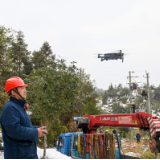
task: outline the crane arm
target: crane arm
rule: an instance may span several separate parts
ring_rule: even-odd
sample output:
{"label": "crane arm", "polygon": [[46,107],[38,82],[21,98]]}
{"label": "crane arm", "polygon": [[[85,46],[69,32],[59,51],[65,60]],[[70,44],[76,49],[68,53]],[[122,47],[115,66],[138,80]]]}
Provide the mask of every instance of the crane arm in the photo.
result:
{"label": "crane arm", "polygon": [[143,112],[137,112],[139,113],[129,114],[118,114],[100,115],[86,115],[83,117],[75,117],[74,119],[76,120],[77,124],[77,128],[82,128],[83,132],[86,133],[95,133],[99,126],[103,126],[122,127],[134,127],[145,130],[148,130],[150,135],[149,145],[152,152],[153,153],[160,153],[160,140],[159,142],[160,136],[160,122],[158,118],[156,117],[154,117],[150,114]]}

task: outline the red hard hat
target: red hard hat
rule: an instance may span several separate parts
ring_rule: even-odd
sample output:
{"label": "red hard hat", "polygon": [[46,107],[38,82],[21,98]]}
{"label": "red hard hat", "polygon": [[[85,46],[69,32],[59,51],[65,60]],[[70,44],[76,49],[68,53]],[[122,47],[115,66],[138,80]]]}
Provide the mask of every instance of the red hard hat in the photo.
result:
{"label": "red hard hat", "polygon": [[101,131],[103,131],[102,129]]}
{"label": "red hard hat", "polygon": [[11,90],[17,87],[28,87],[28,85],[24,84],[23,80],[21,78],[17,77],[13,77],[9,78],[6,82],[5,86],[5,90],[6,94]]}
{"label": "red hard hat", "polygon": [[136,133],[139,134],[139,133],[140,132]]}

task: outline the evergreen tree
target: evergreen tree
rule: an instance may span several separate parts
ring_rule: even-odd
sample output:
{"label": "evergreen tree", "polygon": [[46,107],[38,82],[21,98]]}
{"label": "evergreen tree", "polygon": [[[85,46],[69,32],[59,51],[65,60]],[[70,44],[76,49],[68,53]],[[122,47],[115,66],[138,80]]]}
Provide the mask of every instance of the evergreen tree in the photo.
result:
{"label": "evergreen tree", "polygon": [[33,66],[32,61],[30,56],[31,52],[30,51],[27,55],[29,56],[24,57],[23,60],[22,60],[24,65],[22,73],[26,75],[29,75],[33,69]]}
{"label": "evergreen tree", "polygon": [[150,87],[151,90],[154,90],[155,89],[155,85],[153,83]]}
{"label": "evergreen tree", "polygon": [[116,97],[117,95],[117,90],[113,88],[110,93],[111,98],[112,97]]}
{"label": "evergreen tree", "polygon": [[43,54],[44,55],[45,55],[46,66],[50,66],[53,67],[54,66],[55,56],[54,54],[53,56],[53,52],[51,48],[51,47],[48,42],[44,42],[40,50]]}
{"label": "evergreen tree", "polygon": [[98,94],[97,94],[94,86],[94,82],[90,81],[90,76],[84,72],[84,69],[80,69],[78,72],[80,82],[80,86],[81,86],[79,90],[79,98],[78,98],[76,103],[75,104],[75,112],[76,112],[78,116],[82,116],[86,114],[93,114],[93,115],[101,113],[100,112],[100,110],[98,106],[97,107],[97,102]]}
{"label": "evergreen tree", "polygon": [[54,63],[55,59],[55,55],[53,55],[53,51],[52,51],[51,47],[48,42],[44,42],[42,46],[39,51],[34,51],[33,53],[32,62],[35,70],[41,69],[42,67],[46,67],[48,66],[53,67],[55,62]]}
{"label": "evergreen tree", "polygon": [[113,88],[112,82],[108,89],[108,91],[111,91]]}
{"label": "evergreen tree", "polygon": [[122,88],[122,84],[119,84],[117,88],[118,93]]}
{"label": "evergreen tree", "polygon": [[159,87],[155,88],[154,93],[154,99],[160,101],[160,84]]}
{"label": "evergreen tree", "polygon": [[51,47],[48,42],[44,42],[40,50],[41,51],[44,56],[45,54],[45,56],[47,60],[49,56],[50,57],[53,53],[53,52],[51,48]]}
{"label": "evergreen tree", "polygon": [[13,36],[14,31],[10,29],[8,29],[2,26],[0,26],[0,113],[8,99],[8,96],[5,94],[4,89],[4,85],[6,81],[6,79],[8,79],[9,78],[11,73],[10,70],[12,67],[12,63],[10,63],[10,60],[8,54],[10,50],[10,48],[9,48],[12,42]]}
{"label": "evergreen tree", "polygon": [[121,106],[120,105],[119,103],[115,103],[112,105],[113,113],[113,114],[124,113],[130,113],[130,106],[125,107],[125,108]]}
{"label": "evergreen tree", "polygon": [[13,40],[13,35],[14,31],[9,28],[8,29],[2,26],[0,26],[0,84],[2,85],[7,78],[9,77],[11,72],[10,71],[12,67],[12,63],[10,63],[9,54],[10,50],[10,46]]}
{"label": "evergreen tree", "polygon": [[[31,104],[30,108],[29,108],[32,113],[31,117],[33,118],[40,119],[41,124],[43,124],[47,126],[48,131],[53,130],[51,129],[55,130],[57,129],[52,126],[58,127],[54,124],[65,125],[70,125],[68,124],[75,112],[74,111],[74,105],[77,100],[79,92],[78,93],[80,85],[78,77],[76,73],[77,68],[73,65],[69,67],[65,67],[65,65],[62,61],[58,61],[56,64],[56,70],[55,68],[45,67],[31,74],[28,77],[25,81],[29,86],[28,89],[28,95],[27,100],[29,104]],[[55,133],[56,135],[61,133]]]}
{"label": "evergreen tree", "polygon": [[108,91],[105,91],[102,97],[102,101],[103,105],[106,104],[107,104],[108,95]]}
{"label": "evergreen tree", "polygon": [[35,51],[34,50],[32,59],[33,67],[36,71],[37,70],[42,68],[45,67],[45,55],[41,53],[43,52],[39,51]]}
{"label": "evergreen tree", "polygon": [[121,89],[120,94],[122,96],[128,95],[130,91],[129,90],[128,88],[124,87],[125,88]]}
{"label": "evergreen tree", "polygon": [[[10,55],[11,62],[14,64],[12,69],[13,75],[18,75],[20,78],[22,75],[22,74],[25,64],[29,65],[26,62],[26,61],[28,58],[30,54],[30,52],[28,52],[27,47],[28,45],[25,43],[24,36],[23,32],[19,31],[16,36],[16,38],[12,43],[12,45]],[[26,65],[25,70],[27,67]]]}

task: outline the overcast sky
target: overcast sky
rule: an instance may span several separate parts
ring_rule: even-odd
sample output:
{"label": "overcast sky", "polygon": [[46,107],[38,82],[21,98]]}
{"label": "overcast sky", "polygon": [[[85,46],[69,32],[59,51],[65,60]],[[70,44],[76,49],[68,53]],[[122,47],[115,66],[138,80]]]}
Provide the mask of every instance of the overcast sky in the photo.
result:
{"label": "overcast sky", "polygon": [[[66,59],[68,63],[75,61],[78,67],[84,68],[86,73],[90,74],[91,80],[95,79],[97,88],[108,89],[109,84],[117,85],[121,83],[126,87],[128,82],[127,76],[129,71],[135,71],[134,76],[140,76],[137,78],[132,78],[132,81],[146,83],[146,78],[143,78],[143,75],[146,75],[145,70],[150,73],[150,84],[157,86],[160,84],[160,6],[160,0],[0,0],[0,25],[3,25],[7,28],[11,27],[18,32],[20,30],[24,33],[26,42],[30,51],[39,50],[44,41],[48,41],[51,46],[53,51],[57,58],[59,57]],[[101,60],[97,58],[98,53],[103,53],[114,52],[121,49],[125,55],[123,64],[120,60],[105,61],[101,62]]]}

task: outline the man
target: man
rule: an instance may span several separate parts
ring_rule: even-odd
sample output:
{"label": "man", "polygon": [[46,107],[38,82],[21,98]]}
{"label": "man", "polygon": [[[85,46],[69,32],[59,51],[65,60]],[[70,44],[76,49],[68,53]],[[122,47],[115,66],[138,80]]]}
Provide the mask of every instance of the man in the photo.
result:
{"label": "man", "polygon": [[[119,133],[118,134],[118,138],[120,142],[120,144],[119,149],[121,147],[122,149],[121,137]],[[119,146],[119,143],[118,144]]]}
{"label": "man", "polygon": [[100,130],[100,133],[103,133],[103,130]]}
{"label": "man", "polygon": [[141,136],[140,135],[138,131],[136,135],[137,143],[141,142],[140,141]]}
{"label": "man", "polygon": [[145,88],[143,88],[142,94],[143,98],[144,96],[146,101],[148,97],[147,91],[146,93]]}
{"label": "man", "polygon": [[1,116],[1,120],[2,134],[4,145],[4,158],[7,159],[36,159],[38,158],[37,153],[37,145],[36,143],[38,139],[38,137],[41,137],[48,133],[44,130],[45,126],[39,128],[33,127],[33,126],[28,115],[27,116],[26,110],[28,106],[26,103],[25,99],[27,95],[26,88],[29,85],[24,84],[23,80],[21,78],[17,77],[12,77],[6,81],[5,87],[6,95],[7,93],[10,97],[10,101],[7,102],[2,111]]}
{"label": "man", "polygon": [[106,130],[105,134],[108,134],[108,130]]}
{"label": "man", "polygon": [[105,135],[107,136],[111,135],[108,133],[108,130],[106,130]]}
{"label": "man", "polygon": [[134,102],[132,102],[133,113],[135,113],[136,105],[135,106]]}
{"label": "man", "polygon": [[113,134],[117,134],[116,129],[115,127],[113,131],[112,130]]}
{"label": "man", "polygon": [[137,88],[137,84],[135,82],[133,85],[133,89],[136,90]]}

